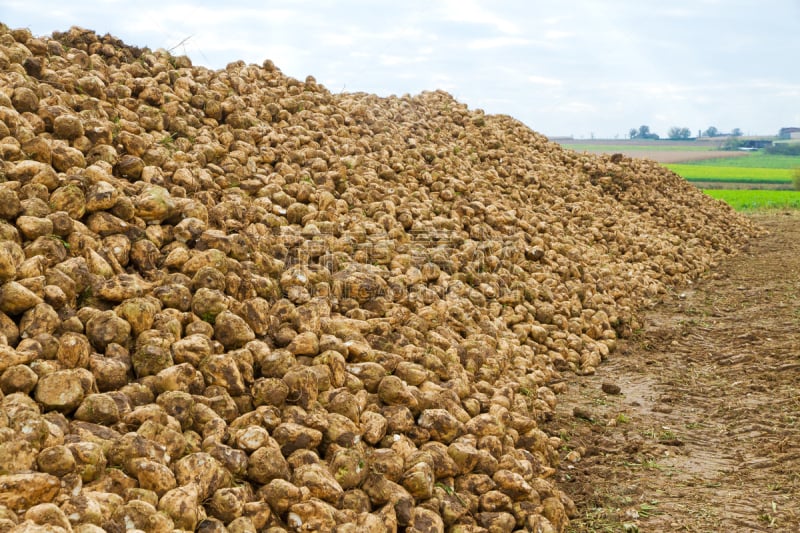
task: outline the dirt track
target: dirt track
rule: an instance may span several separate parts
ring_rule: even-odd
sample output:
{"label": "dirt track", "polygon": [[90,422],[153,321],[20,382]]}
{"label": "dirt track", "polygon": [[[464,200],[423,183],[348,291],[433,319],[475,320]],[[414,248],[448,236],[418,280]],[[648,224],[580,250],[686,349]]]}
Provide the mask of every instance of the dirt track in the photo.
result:
{"label": "dirt track", "polygon": [[800,531],[800,215],[783,213],[755,218],[770,234],[751,243],[741,254],[722,263],[708,279],[670,294],[645,315],[646,327],[612,354],[593,377],[571,378],[568,391],[560,396],[559,411],[549,430],[560,432],[565,442],[559,474],[561,487],[576,500],[580,516],[572,520],[570,532],[607,531],[696,532]]}

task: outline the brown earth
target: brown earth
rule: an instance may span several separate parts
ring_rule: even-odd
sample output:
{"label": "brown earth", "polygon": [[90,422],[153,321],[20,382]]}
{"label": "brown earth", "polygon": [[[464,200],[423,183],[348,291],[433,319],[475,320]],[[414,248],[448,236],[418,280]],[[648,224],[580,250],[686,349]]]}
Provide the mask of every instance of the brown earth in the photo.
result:
{"label": "brown earth", "polygon": [[[742,157],[750,154],[749,152],[739,151],[698,151],[688,150],[684,151],[673,150],[671,151],[655,149],[651,150],[633,149],[629,150],[606,150],[599,146],[596,150],[587,150],[588,153],[598,154],[619,152],[629,157],[650,159],[659,163],[679,163],[715,159]],[[566,143],[565,148],[571,148]]]}
{"label": "brown earth", "polygon": [[791,183],[743,183],[720,181],[692,181],[691,183],[701,190],[707,189],[728,190],[795,190]]}
{"label": "brown earth", "polygon": [[728,259],[707,279],[669,294],[645,315],[646,326],[611,355],[594,376],[570,378],[550,430],[560,433],[564,441],[559,478],[561,488],[575,499],[581,517],[572,520],[569,531],[699,531],[800,531],[800,335],[800,214],[754,215],[754,219],[771,233],[750,243],[738,256]]}
{"label": "brown earth", "polygon": [[696,161],[714,159],[723,159],[739,157],[749,155],[749,152],[731,151],[649,151],[633,150],[625,154],[631,157],[648,158],[656,161],[660,163],[679,163]]}

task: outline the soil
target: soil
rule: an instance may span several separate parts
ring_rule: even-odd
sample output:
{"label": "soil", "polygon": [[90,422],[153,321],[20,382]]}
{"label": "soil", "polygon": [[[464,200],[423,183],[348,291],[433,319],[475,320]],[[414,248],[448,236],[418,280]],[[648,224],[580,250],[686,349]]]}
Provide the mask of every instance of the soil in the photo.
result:
{"label": "soil", "polygon": [[559,397],[559,407],[549,429],[563,437],[559,486],[574,498],[580,515],[569,524],[572,532],[617,531],[690,531],[695,532],[800,531],[800,270],[800,213],[772,213],[752,216],[770,234],[752,241],[737,255],[724,261],[706,278],[693,285],[677,289],[644,315],[646,327],[621,344],[593,376],[570,377],[567,391]]}
{"label": "soil", "polygon": [[748,155],[748,152],[723,151],[676,151],[654,150],[623,150],[620,152],[629,157],[650,159],[660,163],[687,163],[695,161],[714,159],[726,159]]}
{"label": "soil", "polygon": [[[714,159],[726,159],[750,155],[750,152],[734,151],[726,151],[712,150],[708,151],[686,150],[667,150],[655,148],[651,150],[639,149],[634,148],[630,149],[612,149],[600,146],[595,148],[576,150],[580,152],[584,151],[595,154],[604,154],[621,153],[627,156],[635,158],[646,158],[661,163],[685,163],[696,161]],[[566,148],[573,149],[569,144],[561,143]]]}
{"label": "soil", "polygon": [[693,185],[700,189],[735,190],[794,190],[793,183],[744,183],[717,181],[692,181]]}

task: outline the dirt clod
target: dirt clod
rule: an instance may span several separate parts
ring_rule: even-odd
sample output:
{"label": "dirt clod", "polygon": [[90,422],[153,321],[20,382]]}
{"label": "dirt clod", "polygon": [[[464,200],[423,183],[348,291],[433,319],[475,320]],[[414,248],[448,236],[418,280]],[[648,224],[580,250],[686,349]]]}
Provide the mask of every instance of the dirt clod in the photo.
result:
{"label": "dirt clod", "polygon": [[612,395],[617,395],[621,394],[621,390],[620,386],[614,383],[604,382],[601,385],[601,390],[607,394]]}

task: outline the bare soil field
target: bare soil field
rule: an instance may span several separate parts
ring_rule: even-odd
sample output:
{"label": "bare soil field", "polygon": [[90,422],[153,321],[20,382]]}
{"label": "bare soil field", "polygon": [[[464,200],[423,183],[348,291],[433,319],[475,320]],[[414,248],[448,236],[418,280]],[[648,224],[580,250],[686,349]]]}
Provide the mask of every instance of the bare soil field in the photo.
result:
{"label": "bare soil field", "polygon": [[626,154],[632,157],[639,157],[652,159],[660,163],[673,163],[695,161],[726,158],[747,156],[749,152],[733,151],[640,151],[632,151]]}
{"label": "bare soil field", "polygon": [[787,213],[753,216],[770,234],[754,240],[739,255],[724,262],[709,278],[668,295],[645,316],[646,326],[611,355],[594,376],[571,379],[568,389],[560,398],[559,407],[550,431],[560,432],[564,441],[559,477],[562,488],[576,500],[579,518],[573,519],[569,531],[682,531],[705,532],[734,531],[800,531],[800,335],[800,215]]}
{"label": "bare soil field", "polygon": [[793,185],[790,183],[763,183],[745,182],[717,181],[692,181],[693,185],[700,189],[750,190],[793,190]]}
{"label": "bare soil field", "polygon": [[721,138],[710,138],[696,139],[691,141],[681,140],[674,140],[660,139],[656,140],[646,139],[584,139],[562,138],[554,137],[551,139],[566,146],[571,144],[590,145],[594,145],[599,147],[611,145],[622,145],[634,147],[648,147],[665,148],[698,147],[702,149],[712,149],[721,147],[724,142]]}
{"label": "bare soil field", "polygon": [[[722,151],[672,150],[667,151],[654,149],[655,150],[630,149],[632,150],[619,150],[615,151],[630,157],[650,159],[660,163],[673,163],[725,158],[748,156],[749,152],[735,151]],[[597,151],[592,150],[590,153],[608,153],[599,146]]]}

